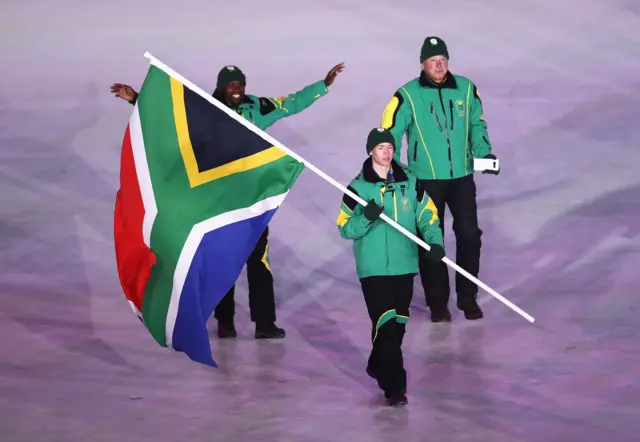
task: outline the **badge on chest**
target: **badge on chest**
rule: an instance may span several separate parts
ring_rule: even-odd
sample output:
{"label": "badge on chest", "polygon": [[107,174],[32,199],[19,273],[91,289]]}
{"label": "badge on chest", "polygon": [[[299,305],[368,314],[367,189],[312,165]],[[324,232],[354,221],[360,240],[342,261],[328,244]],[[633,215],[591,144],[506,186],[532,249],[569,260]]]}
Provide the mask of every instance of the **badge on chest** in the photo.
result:
{"label": "badge on chest", "polygon": [[386,192],[390,193],[392,197],[397,198],[399,197],[400,207],[403,212],[409,212],[411,209],[409,202],[409,199],[407,193],[406,185],[402,184],[398,185],[394,183],[386,186]]}
{"label": "badge on chest", "polygon": [[403,212],[408,212],[410,211],[409,202],[408,198],[403,196],[401,199],[401,203]]}

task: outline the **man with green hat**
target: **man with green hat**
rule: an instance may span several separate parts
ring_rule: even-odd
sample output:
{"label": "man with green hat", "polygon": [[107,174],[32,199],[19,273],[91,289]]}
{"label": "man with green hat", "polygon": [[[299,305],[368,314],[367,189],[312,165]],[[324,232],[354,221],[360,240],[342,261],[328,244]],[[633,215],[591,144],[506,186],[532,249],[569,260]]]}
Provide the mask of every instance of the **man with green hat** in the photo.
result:
{"label": "man with green hat", "polygon": [[[474,276],[478,277],[482,232],[478,225],[476,197],[476,186],[474,180],[474,158],[495,158],[483,114],[482,102],[476,85],[464,76],[452,74],[448,69],[449,51],[444,41],[440,37],[432,36],[425,39],[421,49],[420,60],[422,67],[420,75],[400,87],[388,103],[383,113],[381,126],[390,130],[394,137],[397,148],[394,158],[399,162],[403,136],[407,137],[407,169],[416,176],[436,205],[441,220],[440,227],[444,229],[445,204],[453,216],[453,230],[456,237],[456,263]],[[430,262],[420,250],[420,275],[433,322],[450,321],[451,315],[448,306],[450,288],[448,270],[445,262]],[[469,320],[481,319],[484,315],[477,302],[478,286],[456,272],[457,306]],[[483,172],[498,174],[499,170]]]}
{"label": "man with green hat", "polygon": [[349,184],[348,189],[368,203],[364,207],[347,194],[343,196],[337,223],[342,238],[353,240],[356,269],[372,325],[371,333],[372,347],[366,370],[367,374],[376,379],[390,406],[407,404],[406,389],[406,371],[403,364],[402,346],[413,290],[413,280],[418,271],[418,244],[378,216],[383,213],[411,232],[419,231],[430,248],[425,255],[437,263],[445,256],[442,232],[440,228],[437,210],[431,199],[413,175],[405,170],[394,160],[395,142],[393,135],[387,129],[375,128],[369,134],[366,147],[369,157],[364,161],[361,171]]}
{"label": "man with green hat", "polygon": [[[323,80],[312,83],[296,93],[278,98],[259,97],[245,93],[246,83],[246,75],[236,66],[230,65],[222,68],[218,73],[216,87],[212,96],[261,129],[265,130],[280,119],[299,113],[328,93],[328,87],[332,85],[338,73],[343,72],[344,64],[340,63],[332,68]],[[256,325],[255,332],[255,339],[285,338],[284,330],[276,326],[275,299],[272,276],[268,256],[268,226],[247,261],[247,274],[249,289],[249,303],[251,319]],[[218,321],[218,337],[224,338],[237,336],[234,321],[235,310],[234,285],[216,307],[214,315]],[[111,92],[132,104],[136,102],[138,93],[126,84],[114,83],[111,87]]]}

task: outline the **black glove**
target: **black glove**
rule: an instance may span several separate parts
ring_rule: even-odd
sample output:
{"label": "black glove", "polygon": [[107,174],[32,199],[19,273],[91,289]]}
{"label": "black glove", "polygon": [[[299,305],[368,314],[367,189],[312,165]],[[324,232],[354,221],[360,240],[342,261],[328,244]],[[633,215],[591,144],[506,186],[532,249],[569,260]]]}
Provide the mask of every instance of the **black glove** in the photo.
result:
{"label": "black glove", "polygon": [[441,261],[445,256],[445,252],[443,247],[437,244],[429,244],[430,248],[430,250],[428,253],[428,259],[429,259],[435,262]]}
{"label": "black glove", "polygon": [[[500,173],[500,169],[496,170],[498,171],[488,170],[486,170],[481,173],[485,174],[492,174],[497,175]],[[489,154],[483,157],[485,159],[489,159],[496,160],[497,158],[496,156],[492,154]]]}
{"label": "black glove", "polygon": [[363,215],[364,213],[365,218],[372,222],[374,222],[379,217],[383,210],[383,208],[377,205],[375,201],[372,198],[364,208]]}

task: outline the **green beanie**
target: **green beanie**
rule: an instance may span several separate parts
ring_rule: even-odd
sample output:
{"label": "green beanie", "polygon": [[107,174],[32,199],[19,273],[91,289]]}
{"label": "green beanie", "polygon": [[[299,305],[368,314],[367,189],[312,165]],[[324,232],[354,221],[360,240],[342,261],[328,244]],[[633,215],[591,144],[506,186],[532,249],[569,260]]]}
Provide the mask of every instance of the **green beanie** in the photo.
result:
{"label": "green beanie", "polygon": [[432,36],[425,39],[421,49],[420,59],[420,63],[422,63],[427,59],[431,57],[440,55],[444,56],[449,60],[449,55],[447,47],[444,41],[440,37]]}
{"label": "green beanie", "polygon": [[388,129],[380,128],[374,128],[369,134],[367,140],[366,148],[367,150],[367,154],[370,154],[371,152],[378,144],[386,142],[391,143],[395,147],[395,141],[393,136]]}
{"label": "green beanie", "polygon": [[229,83],[235,81],[239,81],[246,84],[246,78],[244,74],[238,67],[230,65],[231,66],[227,66],[220,70],[217,80],[217,88],[221,89],[225,87]]}

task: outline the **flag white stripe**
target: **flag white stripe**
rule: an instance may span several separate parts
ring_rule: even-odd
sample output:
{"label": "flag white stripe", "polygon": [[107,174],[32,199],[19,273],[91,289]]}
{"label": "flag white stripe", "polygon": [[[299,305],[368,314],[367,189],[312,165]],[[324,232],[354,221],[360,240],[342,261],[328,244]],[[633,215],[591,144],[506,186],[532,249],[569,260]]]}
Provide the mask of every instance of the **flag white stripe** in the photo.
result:
{"label": "flag white stripe", "polygon": [[143,230],[143,238],[146,245],[150,248],[150,238],[153,225],[157,215],[157,208],[150,175],[141,124],[138,105],[136,102],[129,121],[130,136],[136,172],[142,198],[145,214],[142,228]]}
{"label": "flag white stripe", "polygon": [[128,301],[129,304],[135,314],[138,318],[144,322],[144,320],[142,314],[135,305],[132,301]]}
{"label": "flag white stripe", "polygon": [[166,336],[166,343],[169,348],[172,348],[172,339],[178,312],[181,297],[184,284],[194,256],[205,234],[212,231],[230,224],[256,217],[274,209],[278,208],[288,193],[288,192],[262,200],[252,206],[224,213],[208,219],[194,225],[181,251],[174,273],[172,292],[165,324]]}

